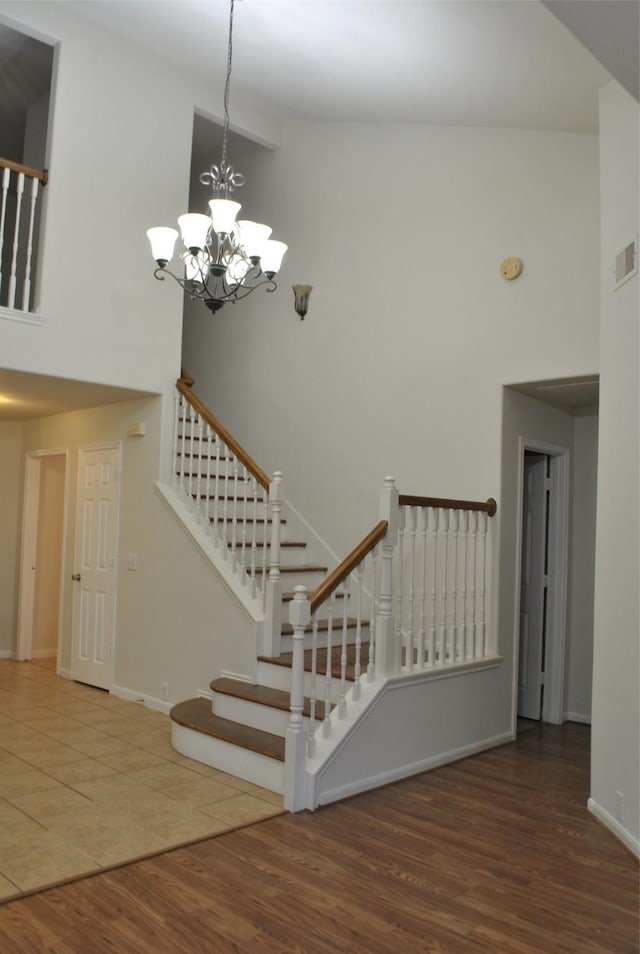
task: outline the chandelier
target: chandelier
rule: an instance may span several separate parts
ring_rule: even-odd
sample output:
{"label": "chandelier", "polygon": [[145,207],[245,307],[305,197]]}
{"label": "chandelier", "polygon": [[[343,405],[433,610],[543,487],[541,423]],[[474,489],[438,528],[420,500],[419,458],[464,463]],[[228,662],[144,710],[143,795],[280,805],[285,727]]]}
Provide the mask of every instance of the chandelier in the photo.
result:
{"label": "chandelier", "polygon": [[244,183],[244,177],[227,162],[229,123],[229,100],[232,60],[232,44],[234,0],[230,0],[229,28],[224,103],[224,121],[221,158],[218,165],[213,165],[199,177],[201,184],[212,186],[213,198],[208,202],[210,214],[184,213],[178,219],[184,249],[178,254],[183,267],[182,277],[167,268],[173,257],[178,230],[166,227],[152,227],[146,233],[150,241],[152,255],[157,265],[154,275],[159,281],[170,275],[192,299],[202,301],[214,314],[227,302],[235,303],[263,285],[269,293],[277,288],[274,278],[280,266],[288,245],[270,238],[271,230],[269,226],[245,219],[236,220],[242,205],[228,197]]}

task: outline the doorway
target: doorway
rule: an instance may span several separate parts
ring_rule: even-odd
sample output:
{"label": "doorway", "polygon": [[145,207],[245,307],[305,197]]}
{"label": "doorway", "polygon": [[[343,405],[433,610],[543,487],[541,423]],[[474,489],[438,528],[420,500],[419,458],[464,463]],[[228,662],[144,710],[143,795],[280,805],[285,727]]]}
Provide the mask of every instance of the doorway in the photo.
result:
{"label": "doorway", "polygon": [[68,456],[66,450],[50,450],[27,455],[26,459],[18,617],[17,660],[56,659],[56,672],[59,667],[59,661],[64,565],[64,530],[66,519],[66,492]]}
{"label": "doorway", "polygon": [[537,722],[563,723],[563,715],[568,573],[569,449],[520,438],[519,513],[520,517],[519,542],[520,557],[517,590],[519,630],[517,677],[517,718]]}

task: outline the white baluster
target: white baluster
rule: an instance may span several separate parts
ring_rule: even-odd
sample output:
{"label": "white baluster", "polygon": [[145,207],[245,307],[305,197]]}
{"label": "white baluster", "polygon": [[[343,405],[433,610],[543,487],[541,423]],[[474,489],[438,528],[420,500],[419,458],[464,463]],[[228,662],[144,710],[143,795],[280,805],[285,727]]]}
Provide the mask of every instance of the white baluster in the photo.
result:
{"label": "white baluster", "polygon": [[34,177],[31,184],[31,193],[27,248],[27,255],[25,267],[25,275],[23,288],[22,311],[29,311],[31,283],[31,269],[33,238],[36,202],[38,193],[39,180]]}
{"label": "white baluster", "polygon": [[317,706],[317,669],[318,617],[317,612],[313,614],[312,625],[311,677],[310,682],[310,711],[308,735],[307,752],[310,758],[315,755],[316,747],[316,724],[317,720],[316,716]]}
{"label": "white baluster", "polygon": [[190,505],[193,513],[194,507],[194,463],[196,450],[195,443],[197,422],[195,410],[189,403],[188,408],[189,440],[189,459],[188,482],[188,492],[190,500]]}
{"label": "white baluster", "polygon": [[[269,648],[269,655],[279,655],[281,630],[280,619],[282,597],[280,563],[281,517],[283,498],[283,481],[282,472],[276,471],[273,476],[269,490],[269,499],[265,512],[265,529],[262,570],[267,644]],[[269,550],[269,573],[266,577],[267,543],[266,527],[268,527],[269,507],[271,520],[271,538]]]}
{"label": "white baluster", "polygon": [[338,710],[338,718],[345,718],[347,709],[346,702],[346,688],[347,654],[348,615],[350,587],[350,580],[348,576],[343,583],[344,598],[343,603],[342,632],[340,666],[340,690]]}
{"label": "white baluster", "polygon": [[241,565],[246,570],[248,565],[250,574],[250,553],[247,560],[247,516],[249,504],[250,488],[250,473],[243,464],[242,471],[242,481],[243,495],[242,504],[240,508],[240,537]]}
{"label": "white baluster", "polygon": [[435,508],[430,508],[429,513],[429,520],[433,519],[432,542],[433,540],[433,567],[431,597],[431,614],[429,636],[429,665],[433,666],[437,664],[436,648],[436,612],[437,590],[437,573],[438,565],[437,561],[438,553],[439,521],[439,510]]}
{"label": "white baluster", "polygon": [[182,394],[176,389],[174,393],[174,417],[173,440],[173,450],[172,461],[173,471],[171,475],[172,483],[177,492],[180,485],[180,475],[182,467],[182,458],[179,447],[179,422]]}
{"label": "white baluster", "polygon": [[379,548],[377,544],[371,552],[371,607],[369,617],[369,648],[368,653],[367,676],[369,681],[373,680],[375,673],[376,633],[376,620],[378,604],[378,560]]}
{"label": "white baluster", "polygon": [[449,510],[442,509],[443,527],[444,548],[443,561],[442,592],[441,613],[441,622],[439,644],[439,660],[440,664],[444,664],[448,658],[449,654],[448,638],[447,615],[448,581],[448,562]]}
{"label": "white baluster", "polygon": [[423,669],[425,664],[426,619],[427,577],[427,542],[428,520],[428,509],[425,507],[420,507],[420,524],[422,559],[422,569],[420,587],[420,607],[417,654],[417,660],[418,668]]}
{"label": "white baluster", "polygon": [[414,664],[415,635],[414,630],[415,579],[416,567],[416,541],[417,519],[417,507],[409,507],[408,512],[409,534],[409,578],[408,601],[407,628],[405,665],[409,671],[413,670]]}
{"label": "white baluster", "polygon": [[233,468],[232,501],[231,507],[232,511],[231,518],[231,543],[232,565],[237,567],[237,525],[238,521],[237,517],[238,509],[239,481],[240,464],[234,453],[233,460]]}
{"label": "white baluster", "polygon": [[216,543],[221,543],[223,538],[221,531],[220,518],[219,512],[220,508],[220,503],[219,499],[221,482],[220,477],[220,444],[215,440],[213,431],[210,426],[208,430],[209,442],[209,456],[213,455],[214,467],[213,508],[213,530]]}
{"label": "white baluster", "polygon": [[460,519],[459,511],[451,510],[451,519],[453,535],[453,550],[452,583],[451,602],[452,606],[451,623],[451,662],[455,662],[459,656],[459,635],[457,626],[458,574],[458,546]]}
{"label": "white baluster", "polygon": [[398,531],[398,522],[400,517],[397,492],[394,478],[386,477],[384,484],[381,505],[381,516],[389,522],[386,535],[382,542],[382,563],[379,593],[379,612],[376,624],[376,648],[375,652],[376,672],[382,675],[391,675],[397,663],[397,655],[394,644],[393,595],[393,557]]}
{"label": "white baluster", "polygon": [[405,543],[406,513],[406,507],[398,507],[398,537],[396,554],[394,563],[397,569],[395,584],[395,595],[396,611],[394,621],[394,647],[393,670],[398,672],[402,665],[402,653],[403,625],[405,614],[405,600],[406,596],[404,586]]}
{"label": "white baluster", "polygon": [[10,177],[11,173],[9,168],[5,167],[3,171],[2,182],[2,197],[0,211],[0,291],[2,287],[2,263],[3,257],[4,235],[5,222],[6,216],[7,200],[10,182]]}
{"label": "white baluster", "polygon": [[219,442],[224,450],[222,489],[222,508],[221,535],[223,543],[223,556],[225,560],[228,558],[229,552],[228,542],[230,518],[229,515],[229,502],[231,494],[231,475],[233,468],[233,459],[230,455],[230,452],[225,444]]}
{"label": "white baluster", "polygon": [[461,624],[462,632],[462,658],[465,659],[469,658],[468,621],[468,597],[467,586],[468,564],[469,511],[462,511],[463,537],[463,559],[462,582],[461,598],[462,614]]}
{"label": "white baluster", "polygon": [[362,598],[364,567],[364,560],[355,569],[354,573],[356,584],[356,598],[355,602],[356,624],[354,674],[355,678],[353,690],[353,699],[358,700],[361,696],[361,686],[360,682],[361,674],[362,616]]}
{"label": "white baluster", "polygon": [[480,610],[479,633],[479,655],[482,659],[486,654],[486,578],[487,544],[488,518],[487,512],[483,512],[481,518],[482,533],[481,555],[482,563],[480,593]]}
{"label": "white baluster", "polygon": [[310,609],[304,586],[298,586],[289,609],[289,619],[293,629],[292,684],[290,702],[291,715],[286,735],[285,746],[285,770],[284,801],[286,809],[293,811],[306,807],[304,800],[304,778],[306,758],[306,744],[303,719],[304,697],[304,631],[310,619]]}
{"label": "white baluster", "polygon": [[471,658],[476,658],[476,583],[477,561],[477,543],[478,521],[478,512],[474,511],[471,517],[471,579],[470,597],[471,609],[470,627],[471,641]]}
{"label": "white baluster", "polygon": [[[258,483],[255,477],[252,477],[250,490],[251,496],[250,520],[252,529],[250,547],[250,559],[249,570],[252,583],[252,596],[255,597],[257,592],[256,576],[257,543],[258,521]],[[266,542],[267,536],[267,527],[265,524],[263,536],[263,542]]]}
{"label": "white baluster", "polygon": [[203,495],[201,473],[201,466],[202,444],[204,425],[204,421],[198,412],[196,419],[197,436],[196,447],[196,456],[192,460],[192,469],[197,467],[195,484],[196,492],[197,507],[196,512],[198,519],[202,519],[203,509],[206,511],[206,507],[203,508]]}
{"label": "white baluster", "polygon": [[14,235],[10,274],[8,300],[8,307],[12,310],[15,306],[15,299],[17,279],[17,261],[19,245],[19,237],[21,209],[25,178],[24,173],[19,173],[17,181],[17,189],[16,212],[14,231]]}
{"label": "white baluster", "polygon": [[332,653],[333,631],[333,618],[335,602],[335,590],[327,601],[327,632],[326,661],[324,687],[324,704],[325,708],[323,726],[323,737],[328,738],[331,733],[331,723],[330,719],[332,687]]}
{"label": "white baluster", "polygon": [[[205,434],[204,441],[206,449],[206,472],[205,477],[206,495],[205,516],[207,533],[215,535],[215,527],[212,523],[211,516],[211,503],[214,492],[211,479],[212,464],[211,443],[211,426],[206,422],[204,434]],[[215,510],[216,503],[215,498],[213,504]]]}

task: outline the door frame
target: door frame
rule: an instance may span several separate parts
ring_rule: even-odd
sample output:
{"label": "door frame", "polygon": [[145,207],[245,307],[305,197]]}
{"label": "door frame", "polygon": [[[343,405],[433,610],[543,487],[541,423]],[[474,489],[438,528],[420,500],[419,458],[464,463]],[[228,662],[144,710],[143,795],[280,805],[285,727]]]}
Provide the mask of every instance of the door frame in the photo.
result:
{"label": "door frame", "polygon": [[549,498],[548,529],[548,585],[545,660],[545,687],[542,710],[542,721],[562,725],[564,709],[564,681],[567,617],[570,481],[569,483],[570,448],[520,436],[518,440],[516,535],[515,609],[514,626],[513,733],[516,734],[519,660],[521,565],[524,462],[525,451],[544,454],[550,458],[551,488]]}
{"label": "door frame", "polygon": [[23,491],[23,502],[20,567],[19,573],[16,653],[16,659],[20,661],[31,659],[35,593],[35,568],[40,512],[39,500],[42,462],[47,457],[59,456],[64,457],[63,530],[61,559],[60,594],[57,633],[57,653],[56,672],[60,669],[62,642],[61,638],[64,614],[64,584],[66,569],[67,543],[69,475],[69,448],[55,448],[28,452],[25,456],[25,473]]}

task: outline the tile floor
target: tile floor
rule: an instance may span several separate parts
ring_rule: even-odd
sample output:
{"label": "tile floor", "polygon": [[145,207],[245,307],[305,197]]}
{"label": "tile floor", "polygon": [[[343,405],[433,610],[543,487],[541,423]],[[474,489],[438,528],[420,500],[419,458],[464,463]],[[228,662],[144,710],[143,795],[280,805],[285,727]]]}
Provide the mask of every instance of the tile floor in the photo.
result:
{"label": "tile floor", "polygon": [[282,797],[180,755],[170,745],[170,719],[163,714],[55,675],[55,660],[32,662],[0,661],[0,900],[207,837],[283,812]]}

